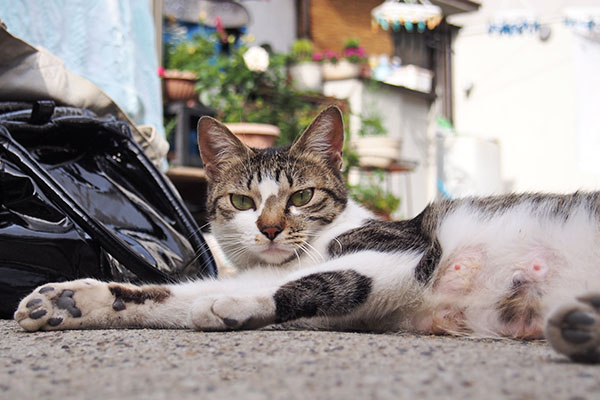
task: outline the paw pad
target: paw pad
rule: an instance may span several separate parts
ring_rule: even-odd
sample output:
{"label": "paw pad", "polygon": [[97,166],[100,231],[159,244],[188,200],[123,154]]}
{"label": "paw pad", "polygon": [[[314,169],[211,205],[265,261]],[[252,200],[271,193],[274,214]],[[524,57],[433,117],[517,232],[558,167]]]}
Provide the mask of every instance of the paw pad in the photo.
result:
{"label": "paw pad", "polygon": [[56,305],[58,308],[66,310],[72,317],[77,318],[81,317],[82,314],[79,308],[76,307],[73,297],[74,292],[71,290],[64,290],[56,301]]}
{"label": "paw pad", "polygon": [[29,318],[34,319],[38,319],[42,317],[47,314],[47,311],[44,309],[40,309],[33,311],[29,314]]}
{"label": "paw pad", "polygon": [[594,305],[600,305],[600,293],[579,298],[579,303],[565,306],[558,310],[549,318],[546,333],[547,338],[555,350],[568,356],[574,361],[590,363],[595,363],[600,362],[600,309]]}

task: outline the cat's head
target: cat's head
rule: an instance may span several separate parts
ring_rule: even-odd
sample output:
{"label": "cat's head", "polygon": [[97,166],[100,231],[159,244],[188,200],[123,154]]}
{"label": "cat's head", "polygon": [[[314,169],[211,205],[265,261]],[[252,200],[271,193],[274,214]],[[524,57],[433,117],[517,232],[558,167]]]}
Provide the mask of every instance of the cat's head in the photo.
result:
{"label": "cat's head", "polygon": [[319,114],[296,142],[292,146],[283,148],[253,149],[244,144],[221,123],[210,117],[202,117],[198,124],[198,142],[209,184],[207,206],[212,230],[228,258],[239,267],[267,264],[277,265],[284,264],[305,254],[309,257],[319,258],[310,244],[322,229],[332,223],[347,205],[347,191],[340,173],[344,132],[341,111],[336,107],[330,107]]}

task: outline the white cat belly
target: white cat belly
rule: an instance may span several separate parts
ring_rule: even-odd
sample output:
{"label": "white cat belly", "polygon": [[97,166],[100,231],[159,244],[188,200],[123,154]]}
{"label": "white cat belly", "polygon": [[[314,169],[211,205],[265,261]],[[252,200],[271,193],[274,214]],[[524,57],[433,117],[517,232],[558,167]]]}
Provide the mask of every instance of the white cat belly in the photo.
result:
{"label": "white cat belly", "polygon": [[[415,318],[415,327],[420,330],[433,331],[467,332],[482,335],[493,335],[500,334],[520,337],[541,337],[543,324],[549,313],[561,304],[573,300],[576,295],[600,288],[600,269],[597,264],[600,243],[598,228],[588,211],[581,206],[566,218],[533,212],[531,204],[526,203],[494,215],[477,213],[463,204],[444,218],[438,229],[438,237],[443,253],[431,284],[425,291],[423,309]],[[518,309],[512,310],[532,314],[510,319],[510,300],[519,300]],[[506,297],[512,290],[514,298]]]}

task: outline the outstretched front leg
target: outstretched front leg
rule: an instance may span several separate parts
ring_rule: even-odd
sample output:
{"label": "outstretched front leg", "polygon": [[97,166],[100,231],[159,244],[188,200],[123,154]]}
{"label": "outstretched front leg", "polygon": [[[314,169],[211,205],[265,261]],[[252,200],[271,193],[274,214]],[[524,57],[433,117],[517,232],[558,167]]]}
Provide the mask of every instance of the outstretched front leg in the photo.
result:
{"label": "outstretched front leg", "polygon": [[207,294],[222,292],[224,283],[220,281],[209,280],[176,285],[149,285],[137,286],[130,284],[97,281],[93,279],[84,279],[67,282],[52,283],[39,287],[22,300],[14,316],[15,320],[27,331],[45,330],[108,328],[184,328],[188,326],[190,307],[194,299],[202,293]]}
{"label": "outstretched front leg", "polygon": [[190,323],[193,328],[200,330],[254,329],[274,323],[282,323],[303,319],[312,327],[328,329],[358,329],[366,327],[371,330],[396,328],[400,319],[396,314],[407,315],[403,306],[415,303],[418,284],[414,278],[414,266],[419,262],[419,256],[415,254],[386,254],[367,251],[342,257],[312,268],[294,273],[282,280],[280,284],[262,289],[246,294],[224,293],[219,295],[199,297],[192,306],[190,317]]}

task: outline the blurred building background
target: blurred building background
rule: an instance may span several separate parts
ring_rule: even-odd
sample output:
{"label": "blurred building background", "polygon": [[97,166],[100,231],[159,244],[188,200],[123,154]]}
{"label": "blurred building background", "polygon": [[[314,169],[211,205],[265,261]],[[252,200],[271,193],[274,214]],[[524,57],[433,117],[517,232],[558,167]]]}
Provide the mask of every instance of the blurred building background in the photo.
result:
{"label": "blurred building background", "polygon": [[[189,37],[198,32],[215,31],[213,17],[220,16],[229,32],[254,37],[255,42],[279,53],[288,53],[298,37],[312,40],[316,52],[341,51],[348,38],[358,39],[369,56],[370,72],[351,78],[324,79],[318,96],[340,99],[348,105],[350,131],[357,136],[366,115],[379,114],[388,137],[402,141],[395,164],[386,170],[382,185],[403,199],[396,217],[411,217],[436,198],[505,193],[509,191],[549,191],[564,192],[580,189],[599,189],[600,173],[600,75],[600,0],[399,0],[386,2],[440,8],[440,18],[430,25],[413,24],[404,19],[381,21],[373,17],[373,10],[383,4],[384,0],[242,0],[236,3],[226,0],[101,0],[88,7],[85,1],[54,0],[42,6],[32,0],[17,2],[0,0],[0,16],[10,32],[47,48],[65,60],[67,66],[100,86],[139,122],[156,124],[162,133],[163,103],[155,70],[163,61],[164,41],[180,31],[169,29],[169,23],[178,19]],[[206,5],[215,6],[215,14],[206,19]],[[353,175],[356,181],[370,169],[364,169]],[[201,17],[210,23],[205,27],[200,23]],[[372,86],[368,75],[379,83]]]}
{"label": "blurred building background", "polygon": [[[397,26],[381,27],[373,18],[372,10],[383,4],[381,0],[348,1],[336,0],[294,0],[260,1],[247,0],[239,2],[248,12],[249,19],[243,33],[253,35],[257,44],[266,44],[275,51],[288,53],[297,38],[307,38],[313,42],[316,51],[341,53],[345,42],[351,38],[357,39],[370,56],[371,76],[381,83],[375,89],[362,77],[325,80],[321,90],[324,95],[344,100],[349,104],[351,131],[355,137],[361,129],[361,117],[372,112],[380,116],[388,136],[402,140],[402,147],[397,156],[401,162],[386,172],[381,185],[403,199],[396,217],[415,215],[430,201],[439,195],[438,182],[436,127],[440,116],[449,121],[453,120],[452,43],[460,27],[446,22],[449,16],[478,10],[478,2],[463,0],[423,2],[398,1],[398,3],[432,4],[440,9],[440,20],[430,28],[410,27],[403,21]],[[162,6],[155,0],[155,12],[167,9],[166,14],[177,14],[177,5],[188,11],[184,18],[197,19],[202,1],[165,0]],[[394,73],[374,75],[385,66],[391,70],[407,65],[415,67],[409,81],[393,79]],[[353,174],[353,181],[357,183],[363,173]],[[417,74],[425,78],[419,80]]]}
{"label": "blurred building background", "polygon": [[[501,175],[505,190],[565,192],[580,189],[598,189],[600,185],[600,69],[600,2],[596,0],[543,0],[513,1],[483,0],[479,12],[452,17],[452,22],[462,26],[454,45],[454,124],[457,132],[483,139],[493,139],[499,142]],[[534,29],[519,29],[526,23],[535,24]]]}

